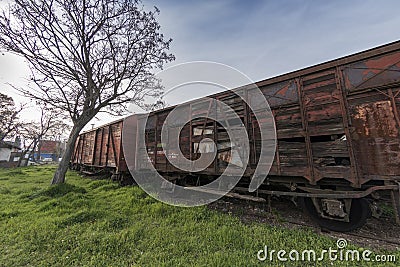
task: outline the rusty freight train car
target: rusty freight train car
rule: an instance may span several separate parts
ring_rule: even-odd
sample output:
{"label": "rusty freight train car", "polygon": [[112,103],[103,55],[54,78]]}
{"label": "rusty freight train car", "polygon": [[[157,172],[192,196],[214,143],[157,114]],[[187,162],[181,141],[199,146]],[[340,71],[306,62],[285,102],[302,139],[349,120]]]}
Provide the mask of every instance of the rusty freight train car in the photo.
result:
{"label": "rusty freight train car", "polygon": [[123,121],[122,119],[84,132],[80,134],[76,142],[70,165],[71,165],[71,169],[77,170],[89,175],[102,174],[112,174],[112,178],[126,184],[132,182],[132,177],[128,174],[128,170],[124,158],[122,143],[122,133]]}
{"label": "rusty freight train car", "polygon": [[[371,204],[381,193],[389,195],[399,222],[400,199],[399,195],[400,183],[400,41],[310,67],[262,81],[256,83],[269,103],[275,121],[277,136],[276,150],[272,167],[266,180],[256,192],[260,195],[278,195],[298,197],[311,215],[321,226],[338,231],[349,231],[361,226],[371,213]],[[184,180],[193,176],[206,183],[222,173],[228,162],[233,160],[233,149],[224,126],[212,120],[198,118],[185,125],[180,133],[179,144],[181,150],[187,159],[197,159],[201,153],[210,152],[206,143],[199,143],[202,138],[210,138],[217,146],[217,155],[208,168],[197,173],[187,173],[176,168],[170,164],[168,158],[174,155],[166,154],[164,148],[169,145],[161,143],[161,128],[172,107],[150,113],[146,124],[145,147],[135,146],[135,162],[130,170],[140,169],[148,156],[157,170],[171,180]],[[136,129],[135,123],[140,122],[140,116],[132,116],[127,119],[82,134],[76,145],[76,150],[71,162],[74,167],[95,169],[112,168],[115,174],[126,174],[127,168],[120,143],[122,126]],[[247,105],[238,95],[246,95],[246,86],[186,103],[192,113],[207,115],[211,106],[209,98],[216,99],[230,106],[240,118],[240,122],[232,120],[230,124],[242,124],[246,128],[250,142],[250,158],[241,184],[246,183],[259,162],[260,146],[260,130],[259,123]],[[240,187],[236,187],[237,192],[247,191]],[[118,130],[118,137],[112,138]],[[139,134],[132,130],[131,135]],[[119,125],[112,130],[112,125]]]}

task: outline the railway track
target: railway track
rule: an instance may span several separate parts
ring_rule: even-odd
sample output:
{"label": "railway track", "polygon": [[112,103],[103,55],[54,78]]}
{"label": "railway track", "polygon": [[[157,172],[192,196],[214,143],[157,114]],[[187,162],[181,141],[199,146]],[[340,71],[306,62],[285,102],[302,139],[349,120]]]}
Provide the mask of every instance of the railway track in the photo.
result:
{"label": "railway track", "polygon": [[362,238],[369,239],[399,246],[400,248],[400,243],[399,241],[389,240],[383,238],[365,235],[363,234],[354,233],[350,232],[346,233],[337,233],[329,231],[330,230],[321,229],[317,226],[316,225],[303,223],[290,220],[287,220],[286,223],[290,223],[290,224],[308,227],[310,227],[317,230],[319,229],[323,232],[327,233],[334,236],[335,237],[341,237],[348,236]]}
{"label": "railway track", "polygon": [[[400,248],[400,238],[397,236],[400,232],[400,226],[396,225],[393,218],[385,217],[378,219],[372,219],[362,228],[353,232],[340,233],[322,229],[317,225],[312,223],[307,216],[307,215],[292,206],[289,201],[285,201],[277,203],[272,203],[273,210],[269,211],[263,211],[266,207],[265,205],[240,199],[223,198],[223,199],[208,206],[212,209],[229,213],[240,218],[245,223],[253,221],[257,221],[265,223],[269,223],[272,225],[285,226],[290,228],[295,227],[305,227],[313,229],[316,232],[335,238],[342,238],[349,240],[362,246],[371,247],[381,249],[383,248],[391,250],[395,250]],[[278,208],[274,208],[274,204],[278,204]],[[292,216],[286,216],[286,213],[292,214]],[[369,234],[362,233],[366,230]],[[285,216],[280,215],[280,211]],[[298,218],[293,220],[293,217]]]}

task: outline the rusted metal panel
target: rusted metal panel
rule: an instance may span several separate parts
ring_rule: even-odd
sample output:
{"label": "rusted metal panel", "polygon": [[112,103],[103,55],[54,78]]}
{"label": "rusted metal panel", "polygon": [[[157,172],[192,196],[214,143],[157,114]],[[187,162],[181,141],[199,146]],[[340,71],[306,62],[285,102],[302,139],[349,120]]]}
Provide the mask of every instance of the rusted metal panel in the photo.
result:
{"label": "rusted metal panel", "polygon": [[371,175],[398,175],[400,172],[400,149],[399,126],[396,121],[392,104],[390,100],[382,101],[359,104],[351,105],[351,114],[354,130],[351,137],[354,143],[356,156],[364,177],[368,177]]}
{"label": "rusted metal panel", "polygon": [[385,55],[381,55],[354,63],[346,66],[344,70],[344,74],[346,87],[351,91],[360,90],[385,86],[385,85],[399,83],[400,81],[400,51],[395,52],[390,54]]}
{"label": "rusted metal panel", "polygon": [[[283,82],[262,87],[260,89],[264,95],[268,102],[268,103],[272,109],[278,107],[285,106],[283,105],[298,104],[298,99],[297,86],[293,79],[288,81]],[[250,92],[249,97],[250,104],[256,103],[260,100],[251,98],[252,94]],[[257,104],[253,106],[257,108]]]}
{"label": "rusted metal panel", "polygon": [[353,134],[353,138],[355,139],[387,137],[398,137],[399,132],[397,126],[395,119],[391,102],[388,100],[378,102],[368,103],[357,105],[352,107],[352,111],[353,125],[355,127],[355,131]]}

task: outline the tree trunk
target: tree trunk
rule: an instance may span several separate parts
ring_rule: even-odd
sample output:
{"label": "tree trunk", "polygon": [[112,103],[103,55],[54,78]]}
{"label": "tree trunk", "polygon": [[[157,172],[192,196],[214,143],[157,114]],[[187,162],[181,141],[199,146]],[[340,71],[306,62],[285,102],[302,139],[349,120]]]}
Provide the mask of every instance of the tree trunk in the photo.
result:
{"label": "tree trunk", "polygon": [[29,161],[29,158],[32,158],[33,162],[36,162],[34,154],[34,152],[37,146],[37,140],[35,139],[33,143],[33,147],[32,148],[29,152],[28,158],[26,163],[25,166],[27,166]]}
{"label": "tree trunk", "polygon": [[36,162],[39,162],[41,158],[41,140],[39,140],[38,144],[37,148],[38,147],[36,158]]}
{"label": "tree trunk", "polygon": [[80,132],[90,119],[88,120],[82,121],[78,121],[73,127],[69,136],[63,156],[53,177],[51,184],[57,184],[64,183],[65,181],[65,176],[68,169],[70,160],[74,150],[75,144]]}
{"label": "tree trunk", "polygon": [[24,158],[26,154],[26,153],[23,149],[22,152],[21,151],[19,159],[17,163],[17,167],[21,167],[22,163],[22,161]]}
{"label": "tree trunk", "polygon": [[[18,159],[17,167],[21,167],[23,159],[24,161],[26,155],[29,151],[33,143],[32,141],[27,148],[22,150],[20,156],[19,161]],[[27,166],[27,164],[29,160],[29,157],[24,164],[24,166]]]}

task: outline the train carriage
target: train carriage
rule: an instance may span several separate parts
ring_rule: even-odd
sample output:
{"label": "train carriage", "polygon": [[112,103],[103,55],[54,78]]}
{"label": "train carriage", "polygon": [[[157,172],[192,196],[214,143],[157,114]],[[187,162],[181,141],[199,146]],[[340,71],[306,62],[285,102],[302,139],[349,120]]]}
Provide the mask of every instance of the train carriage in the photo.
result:
{"label": "train carriage", "polygon": [[[255,83],[268,101],[275,122],[277,139],[274,160],[267,178],[256,193],[263,195],[281,195],[298,197],[306,209],[321,226],[338,231],[349,231],[361,226],[371,213],[371,205],[379,194],[389,194],[399,223],[400,199],[399,193],[400,183],[400,41]],[[263,164],[259,159],[261,146],[260,123],[247,104],[255,101],[248,92],[250,87],[245,86],[184,103],[190,114],[207,117],[213,107],[212,98],[227,104],[237,116],[226,115],[227,125],[205,118],[193,119],[182,128],[178,140],[180,149],[186,159],[197,160],[201,154],[216,152],[216,156],[208,167],[201,172],[189,173],[178,169],[170,163],[169,158],[174,156],[174,151],[167,151],[168,144],[161,143],[161,129],[173,107],[151,112],[147,118],[145,134],[145,148],[136,143],[134,148],[135,158],[134,168],[141,169],[148,156],[155,169],[170,180],[180,181],[194,177],[206,183],[222,174],[228,163],[239,162],[225,126],[242,125],[246,129],[249,140],[250,154],[241,185],[248,183],[258,164]],[[80,134],[71,163],[73,167],[93,172],[109,169],[120,179],[130,179],[121,143],[122,128],[132,135],[139,135],[137,126],[140,116],[132,117]],[[200,141],[205,138],[212,140],[216,146]],[[246,191],[239,186],[236,191]],[[247,96],[246,102],[239,96]]]}

